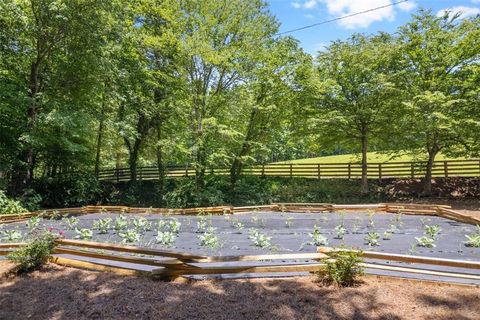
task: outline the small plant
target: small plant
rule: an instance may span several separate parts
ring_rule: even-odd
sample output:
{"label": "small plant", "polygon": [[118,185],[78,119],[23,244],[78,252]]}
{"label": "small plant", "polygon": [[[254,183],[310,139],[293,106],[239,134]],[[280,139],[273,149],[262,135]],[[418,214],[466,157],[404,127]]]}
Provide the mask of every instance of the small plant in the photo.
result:
{"label": "small plant", "polygon": [[138,242],[140,239],[140,234],[134,229],[129,229],[124,232],[120,232],[118,235],[122,238],[122,242],[127,243],[131,243]]}
{"label": "small plant", "polygon": [[265,228],[266,224],[266,220],[264,218],[260,218],[256,216],[253,216],[251,220],[254,225],[258,228]]}
{"label": "small plant", "polygon": [[216,229],[212,227],[208,227],[206,231],[201,235],[198,236],[198,237],[200,241],[200,245],[203,246],[211,248],[216,248],[220,247],[220,242],[218,237],[215,233]]}
{"label": "small plant", "polygon": [[157,226],[158,224],[158,231],[166,231],[170,232],[174,234],[178,234],[180,232],[181,224],[177,219],[173,219],[168,221],[163,220],[159,220]]}
{"label": "small plant", "polygon": [[65,223],[66,221],[67,227],[71,230],[77,229],[76,228],[77,224],[79,223],[79,219],[75,217],[68,217],[70,218],[65,218]]}
{"label": "small plant", "polygon": [[389,229],[386,231],[392,234],[396,232],[397,230],[397,226],[394,224],[390,224]]}
{"label": "small plant", "polygon": [[127,217],[126,217],[122,214],[116,218],[115,221],[114,229],[117,231],[121,231],[126,229],[128,226],[128,221]]}
{"label": "small plant", "polygon": [[291,228],[293,226],[294,222],[294,221],[293,217],[288,217],[285,222],[285,227],[287,228]]}
{"label": "small plant", "polygon": [[4,239],[8,241],[16,241],[22,239],[22,234],[20,231],[12,229],[13,230],[6,230],[2,231],[3,236],[3,240]]}
{"label": "small plant", "polygon": [[112,219],[110,218],[103,218],[105,219],[100,219],[93,222],[93,229],[98,230],[99,234],[107,234],[109,230],[111,227]]}
{"label": "small plant", "polygon": [[204,216],[199,216],[199,218],[197,222],[197,232],[199,233],[206,232],[210,224],[211,227],[211,220],[209,220]]}
{"label": "small plant", "polygon": [[382,239],[385,240],[390,240],[392,235],[393,234],[389,231],[385,231],[383,234]]}
{"label": "small plant", "polygon": [[55,245],[56,235],[47,231],[45,231],[35,236],[33,240],[27,245],[16,250],[10,253],[7,258],[17,264],[18,264],[17,268],[19,272],[27,272],[32,270],[42,265],[48,258],[53,251]]}
{"label": "small plant", "polygon": [[375,223],[374,222],[373,217],[375,213],[373,210],[367,210],[368,220],[368,226],[369,228],[373,228],[375,227]]}
{"label": "small plant", "polygon": [[253,241],[254,246],[261,248],[266,248],[271,246],[271,237],[270,237],[265,234],[261,233],[256,229],[253,228],[249,230],[249,239]]}
{"label": "small plant", "polygon": [[342,224],[337,226],[336,225],[335,230],[337,239],[343,239],[346,232],[346,230],[345,228]]}
{"label": "small plant", "polygon": [[377,232],[368,232],[365,238],[364,239],[366,244],[370,246],[379,246],[379,242],[380,236]]}
{"label": "small plant", "polygon": [[465,236],[467,239],[468,240],[464,242],[465,246],[470,247],[480,248],[480,225],[477,225],[476,227],[476,231],[469,235],[465,235]]}
{"label": "small plant", "polygon": [[319,228],[315,225],[314,224],[314,229],[312,233],[308,233],[312,240],[308,243],[308,244],[316,246],[324,246],[328,245],[328,239],[320,233],[320,232]]}
{"label": "small plant", "polygon": [[147,231],[153,230],[152,229],[152,224],[150,221],[143,217],[136,219],[133,220],[133,225],[135,229],[138,233],[144,233]]}
{"label": "small plant", "polygon": [[54,210],[48,215],[50,216],[48,216],[50,220],[58,220],[62,218],[62,216],[58,210]]}
{"label": "small plant", "polygon": [[157,243],[168,247],[173,246],[174,242],[175,243],[177,235],[175,233],[168,231],[158,231],[158,233],[156,237],[155,238],[155,242]]}
{"label": "small plant", "polygon": [[37,227],[38,227],[41,220],[42,219],[38,216],[33,216],[27,221],[26,225],[28,229],[32,230]]}
{"label": "small plant", "polygon": [[476,233],[469,235],[465,235],[465,236],[467,239],[468,240],[464,242],[465,246],[470,247],[480,248],[480,233]]}
{"label": "small plant", "polygon": [[440,226],[438,225],[433,226],[425,225],[425,232],[423,233],[429,237],[434,240],[436,239],[438,235],[441,231],[442,230]]}
{"label": "small plant", "polygon": [[75,229],[75,232],[78,234],[74,237],[77,239],[83,239],[81,240],[91,239],[93,236],[93,231],[90,229],[86,228],[82,228],[80,229]]}
{"label": "small plant", "polygon": [[432,248],[436,247],[435,243],[435,239],[428,236],[423,236],[419,238],[418,237],[414,238],[417,240],[417,245],[421,247]]}
{"label": "small plant", "polygon": [[232,228],[234,228],[238,230],[242,230],[244,227],[243,223],[238,219],[233,219],[232,218],[231,223]]}
{"label": "small plant", "polygon": [[364,271],[361,265],[363,261],[361,252],[353,251],[345,251],[338,251],[331,254],[331,259],[326,260],[325,265],[325,272],[320,272],[326,282],[334,284],[341,287],[348,287],[355,284],[359,276],[363,275]]}

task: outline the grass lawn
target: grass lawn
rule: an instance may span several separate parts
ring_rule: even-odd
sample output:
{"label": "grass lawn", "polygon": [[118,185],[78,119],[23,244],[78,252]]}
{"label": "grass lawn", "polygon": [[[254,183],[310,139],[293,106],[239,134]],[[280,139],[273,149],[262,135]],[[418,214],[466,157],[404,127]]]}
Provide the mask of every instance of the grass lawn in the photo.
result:
{"label": "grass lawn", "polygon": [[[353,154],[347,154],[321,157],[300,159],[288,161],[276,162],[277,163],[295,163],[300,164],[323,163],[353,163],[361,161],[361,153],[355,153]],[[380,163],[393,162],[406,162],[413,161],[413,157],[410,155],[402,155],[394,157],[390,155],[380,153],[376,152],[368,152],[368,162]],[[435,160],[439,161],[455,159],[462,160],[467,159],[463,157],[457,158],[447,157],[442,154],[438,154]],[[414,160],[419,160],[418,158]]]}

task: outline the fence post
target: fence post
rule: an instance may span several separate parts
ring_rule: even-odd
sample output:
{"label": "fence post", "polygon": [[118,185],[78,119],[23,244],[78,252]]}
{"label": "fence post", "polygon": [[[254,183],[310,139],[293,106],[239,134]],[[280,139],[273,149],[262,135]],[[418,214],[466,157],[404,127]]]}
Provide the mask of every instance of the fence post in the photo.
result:
{"label": "fence post", "polygon": [[351,179],[351,163],[348,163],[348,179]]}
{"label": "fence post", "polygon": [[318,179],[321,179],[321,177],[320,164],[317,164],[317,171]]}
{"label": "fence post", "polygon": [[186,166],[185,169],[185,176],[188,177],[188,166]]}
{"label": "fence post", "polygon": [[262,164],[262,171],[261,176],[264,177],[265,175],[265,164]]}
{"label": "fence post", "polygon": [[381,183],[382,177],[382,164],[380,163],[379,162],[378,167],[379,180]]}
{"label": "fence post", "polygon": [[119,181],[119,170],[121,169],[117,168],[116,169],[116,176],[117,184]]}
{"label": "fence post", "polygon": [[294,177],[293,176],[293,164],[290,164],[290,178]]}
{"label": "fence post", "polygon": [[444,172],[445,178],[448,178],[448,162],[446,161],[444,161]]}
{"label": "fence post", "polygon": [[414,169],[414,164],[412,161],[411,166],[411,178],[414,179],[415,178]]}

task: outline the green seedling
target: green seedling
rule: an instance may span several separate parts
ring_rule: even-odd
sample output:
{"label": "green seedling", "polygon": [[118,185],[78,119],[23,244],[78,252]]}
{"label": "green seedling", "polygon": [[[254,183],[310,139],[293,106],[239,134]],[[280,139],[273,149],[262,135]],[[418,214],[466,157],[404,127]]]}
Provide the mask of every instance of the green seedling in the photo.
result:
{"label": "green seedling", "polygon": [[105,219],[100,219],[93,222],[93,229],[98,230],[98,233],[101,234],[107,234],[109,230],[111,227],[112,219],[110,218],[103,218]]}
{"label": "green seedling", "polygon": [[140,239],[140,234],[134,229],[130,229],[120,233],[118,235],[122,238],[122,242],[127,243],[131,243],[138,242]]}
{"label": "green seedling", "polygon": [[324,236],[321,234],[320,229],[316,226],[318,225],[314,225],[314,229],[312,233],[309,233],[311,240],[308,244],[316,246],[324,246],[328,245],[328,239]]}
{"label": "green seedling", "polygon": [[200,243],[201,246],[212,248],[212,249],[220,247],[220,242],[218,237],[215,233],[216,229],[212,227],[208,227],[206,231],[202,234],[198,236]]}
{"label": "green seedling", "polygon": [[435,243],[435,239],[427,236],[423,236],[419,238],[418,237],[414,238],[417,240],[417,246],[429,248],[433,248],[436,247]]}
{"label": "green seedling", "polygon": [[93,237],[93,231],[90,229],[86,228],[83,228],[79,229],[75,229],[75,232],[78,234],[74,237],[77,239],[85,240],[90,239]]}
{"label": "green seedling", "polygon": [[335,227],[336,237],[338,239],[343,239],[346,232],[346,230],[344,226],[343,225],[339,225]]}
{"label": "green seedling", "polygon": [[155,242],[158,244],[160,244],[168,247],[173,246],[174,242],[175,243],[177,235],[175,233],[168,231],[158,231],[158,233],[156,237],[155,238]]}
{"label": "green seedling", "polygon": [[114,229],[118,232],[119,231],[125,230],[127,228],[129,223],[127,217],[126,217],[122,214],[116,218],[115,221]]}
{"label": "green seedling", "polygon": [[377,232],[368,232],[365,238],[364,239],[366,244],[370,246],[379,246],[379,242],[380,236]]}
{"label": "green seedling", "polygon": [[261,233],[256,229],[253,228],[249,230],[249,239],[253,241],[254,246],[261,248],[266,248],[271,246],[271,238],[273,237],[270,237],[265,234]]}
{"label": "green seedling", "polygon": [[21,239],[22,239],[23,236],[21,232],[17,230],[11,229],[13,230],[6,230],[2,231],[3,239],[4,239],[11,242],[12,241],[17,241]]}

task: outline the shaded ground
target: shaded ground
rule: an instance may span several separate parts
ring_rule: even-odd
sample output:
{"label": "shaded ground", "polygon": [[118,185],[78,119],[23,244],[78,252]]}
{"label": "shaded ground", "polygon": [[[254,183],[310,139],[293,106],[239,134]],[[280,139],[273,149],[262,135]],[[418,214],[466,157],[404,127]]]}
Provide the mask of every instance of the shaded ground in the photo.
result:
{"label": "shaded ground", "polygon": [[[143,278],[117,276],[109,273],[100,273],[49,265],[44,269],[25,276],[0,280],[0,319],[225,319],[477,319],[480,312],[480,288],[470,287],[368,277],[360,287],[341,289],[325,287],[309,278],[202,281],[186,283],[166,283]],[[0,270],[5,270],[5,262],[0,262]]]}

